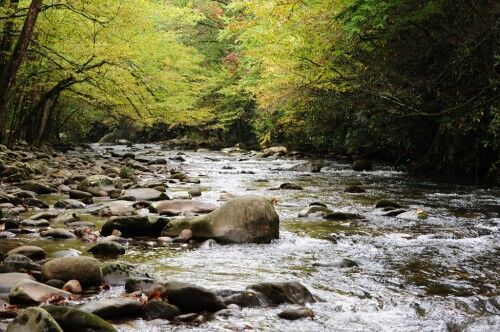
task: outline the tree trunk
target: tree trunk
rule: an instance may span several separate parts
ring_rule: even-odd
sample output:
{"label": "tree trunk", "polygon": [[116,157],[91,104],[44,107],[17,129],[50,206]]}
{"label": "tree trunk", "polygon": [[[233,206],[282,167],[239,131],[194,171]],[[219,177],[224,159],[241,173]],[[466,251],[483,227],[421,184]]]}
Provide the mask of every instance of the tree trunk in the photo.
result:
{"label": "tree trunk", "polygon": [[43,0],[32,0],[19,37],[15,47],[8,62],[7,63],[0,79],[0,137],[2,141],[5,141],[7,115],[7,105],[11,88],[15,80],[16,75],[25,55],[30,42],[33,36],[34,29],[39,12],[41,11]]}

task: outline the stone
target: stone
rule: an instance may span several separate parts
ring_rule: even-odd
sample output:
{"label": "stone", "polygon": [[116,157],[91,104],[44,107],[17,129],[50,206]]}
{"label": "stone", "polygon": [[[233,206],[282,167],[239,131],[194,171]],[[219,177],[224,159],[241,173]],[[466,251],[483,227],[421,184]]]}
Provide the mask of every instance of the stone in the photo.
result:
{"label": "stone", "polygon": [[226,291],[221,294],[219,294],[224,304],[228,306],[232,304],[235,304],[241,307],[262,307],[266,305],[266,301],[264,297],[259,293],[257,293],[251,290],[245,290],[241,291]]}
{"label": "stone", "polygon": [[77,190],[88,192],[95,196],[106,196],[110,192],[118,188],[115,185],[115,180],[107,176],[103,175],[91,175],[84,179],[79,182],[77,186]]}
{"label": "stone", "polygon": [[285,155],[288,153],[288,149],[286,147],[282,146],[274,146],[276,147],[271,147],[263,150],[262,153],[263,157],[266,157],[274,155]]}
{"label": "stone", "polygon": [[150,293],[151,289],[157,288],[164,289],[161,283],[149,277],[144,277],[132,276],[126,279],[125,288],[126,292],[131,293],[138,291],[144,293]]}
{"label": "stone", "polygon": [[402,205],[396,202],[390,200],[384,199],[377,201],[375,207],[378,208],[383,208],[390,207],[396,209],[402,208]]}
{"label": "stone", "polygon": [[86,207],[86,204],[78,200],[74,199],[65,199],[58,201],[54,204],[54,208],[65,209],[82,209]]}
{"label": "stone", "polygon": [[101,241],[92,246],[88,251],[92,253],[94,256],[109,257],[113,257],[125,254],[125,247],[119,243],[111,241]]}
{"label": "stone", "polygon": [[165,165],[167,164],[167,160],[163,158],[159,158],[151,160],[146,164],[149,165]]}
{"label": "stone", "polygon": [[332,212],[329,208],[321,206],[313,205],[314,206],[310,206],[304,209],[299,212],[298,217],[301,218],[306,217],[313,214],[323,215]]}
{"label": "stone", "polygon": [[151,188],[137,188],[133,189],[130,189],[124,190],[121,196],[122,197],[129,197],[136,201],[156,201],[168,198],[168,197],[164,192]]}
{"label": "stone", "polygon": [[352,169],[355,171],[372,171],[373,169],[373,165],[372,161],[365,159],[358,159],[360,160],[355,160],[352,165]]}
{"label": "stone", "polygon": [[130,298],[115,298],[111,299],[103,299],[91,302],[84,305],[79,309],[89,312],[100,317],[104,319],[113,319],[134,318],[138,317],[141,313],[142,308],[142,304],[138,300]]}
{"label": "stone", "polygon": [[44,219],[34,220],[28,220],[30,219],[21,221],[21,226],[26,227],[46,227],[50,225],[50,222]]}
{"label": "stone", "polygon": [[99,214],[103,216],[130,216],[136,214],[133,201],[119,200],[115,201],[109,202],[102,206],[102,209],[99,210]]}
{"label": "stone", "polygon": [[15,254],[11,254],[4,259],[0,265],[0,273],[19,272],[40,271],[41,267],[39,264],[35,263],[29,258],[23,255]]}
{"label": "stone", "polygon": [[58,279],[65,281],[68,281],[74,279],[78,280],[82,286],[101,286],[103,279],[100,263],[97,259],[90,257],[77,256],[73,257],[66,257],[56,258],[45,263],[42,267],[42,276],[43,280]]}
{"label": "stone", "polygon": [[152,300],[145,304],[142,309],[142,317],[147,320],[160,319],[164,319],[171,320],[177,316],[181,315],[181,310],[174,305],[167,303],[163,301],[156,300]]}
{"label": "stone", "polygon": [[204,312],[204,311],[211,312],[215,312],[225,308],[225,306],[216,294],[202,287],[188,283],[173,281],[164,284],[164,289],[161,295],[167,298],[170,303],[178,307],[183,313]]}
{"label": "stone", "polygon": [[59,325],[47,311],[41,308],[35,307],[30,307],[20,312],[18,316],[7,326],[6,332],[64,332],[62,328]]}
{"label": "stone", "polygon": [[362,216],[358,214],[342,212],[331,212],[324,215],[323,218],[328,220],[337,221],[351,220],[358,219],[363,219],[363,216]]}
{"label": "stone", "polygon": [[83,191],[77,190],[70,190],[68,193],[70,198],[73,199],[92,199],[93,195],[91,193]]}
{"label": "stone", "polygon": [[188,193],[190,195],[193,197],[198,197],[202,195],[202,191],[198,188],[193,188],[189,190]]}
{"label": "stone", "polygon": [[43,231],[39,234],[43,237],[49,237],[55,239],[73,239],[77,237],[73,234],[73,233],[66,229],[60,228],[54,228],[56,229],[52,229],[45,231]]}
{"label": "stone", "polygon": [[34,181],[22,181],[24,182],[17,183],[16,186],[21,189],[34,192],[38,194],[49,194],[57,192],[58,191],[44,184],[39,183]]}
{"label": "stone", "polygon": [[17,254],[25,256],[31,259],[38,260],[44,259],[46,256],[46,252],[41,248],[37,246],[22,246],[15,248],[6,253],[9,255]]}
{"label": "stone", "polygon": [[48,220],[53,219],[59,216],[60,212],[44,211],[33,215],[28,219],[33,220],[39,220],[43,219]]}
{"label": "stone", "polygon": [[428,216],[426,212],[422,210],[417,210],[413,211],[410,211],[402,213],[397,215],[396,218],[401,219],[403,219],[413,221],[417,221],[424,220],[428,218]]}
{"label": "stone", "polygon": [[283,282],[279,281],[274,282],[263,282],[251,285],[249,289],[259,292],[264,295],[271,305],[278,305],[288,303],[303,305],[307,303],[312,303],[316,302],[309,290],[300,283],[292,281],[287,281]]}
{"label": "stone", "polygon": [[127,237],[153,236],[156,237],[160,236],[162,231],[169,221],[168,219],[148,216],[133,216],[129,217],[119,217],[111,219],[104,224],[100,232],[101,236],[108,236],[112,234],[113,230],[117,230],[121,232],[122,236]]}
{"label": "stone", "polygon": [[182,240],[187,242],[188,241],[192,238],[193,234],[191,230],[189,229],[185,229],[181,231],[178,237],[182,239]]}
{"label": "stone", "polygon": [[366,191],[363,187],[356,185],[352,185],[347,187],[344,189],[344,192],[349,193],[365,193]]}
{"label": "stone", "polygon": [[45,284],[55,288],[62,289],[64,287],[66,283],[64,281],[56,279],[52,279],[47,281],[46,280]]}
{"label": "stone", "polygon": [[162,236],[177,237],[183,229],[190,229],[193,234],[193,238],[199,240],[214,239],[218,242],[225,243],[269,243],[271,240],[279,237],[279,217],[273,207],[264,197],[256,196],[241,196],[226,203],[214,211],[204,216],[175,219],[171,220],[162,232]]}
{"label": "stone", "polygon": [[10,290],[9,297],[9,302],[12,304],[36,304],[50,300],[52,298],[71,298],[71,293],[58,289],[45,284],[30,280],[25,280],[20,282]]}
{"label": "stone", "polygon": [[160,214],[161,215],[174,216],[184,214],[204,214],[209,213],[215,210],[217,206],[211,203],[194,200],[178,199],[174,200],[170,200],[160,201],[152,203],[149,209],[151,212]]}
{"label": "stone", "polygon": [[91,331],[108,332],[116,332],[116,329],[112,325],[101,318],[91,313],[75,308],[65,306],[43,305],[42,308],[48,312],[54,319],[65,331],[78,332],[87,332]]}
{"label": "stone", "polygon": [[131,277],[142,277],[146,278],[149,276],[145,273],[140,272],[136,267],[129,264],[117,262],[107,262],[102,265],[102,271],[104,283],[110,285],[125,285],[126,281]]}
{"label": "stone", "polygon": [[18,283],[22,281],[35,281],[35,278],[30,275],[26,273],[20,273],[15,272],[11,273],[4,273],[0,274],[0,298],[5,298],[10,292],[13,287]]}
{"label": "stone", "polygon": [[[83,290],[79,281],[74,279],[72,280],[70,280],[63,285],[62,289],[73,294],[79,294],[83,292]],[[51,280],[55,280],[57,279],[53,279]]]}
{"label": "stone", "polygon": [[279,186],[279,189],[288,190],[303,190],[304,188],[298,185],[290,183],[284,183]]}
{"label": "stone", "polygon": [[298,307],[300,308],[287,308],[282,311],[278,313],[278,317],[289,320],[296,320],[300,319],[309,318],[313,319],[315,316],[314,312],[311,309],[303,307]]}

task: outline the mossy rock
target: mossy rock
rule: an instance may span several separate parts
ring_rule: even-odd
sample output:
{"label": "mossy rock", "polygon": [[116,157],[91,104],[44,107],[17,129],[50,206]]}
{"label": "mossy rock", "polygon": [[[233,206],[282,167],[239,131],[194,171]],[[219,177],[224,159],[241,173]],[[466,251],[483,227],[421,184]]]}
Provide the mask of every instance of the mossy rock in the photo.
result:
{"label": "mossy rock", "polygon": [[81,332],[95,331],[104,332],[116,332],[116,329],[109,323],[103,319],[91,313],[75,308],[51,305],[43,305],[41,308],[47,311],[62,328],[64,331]]}

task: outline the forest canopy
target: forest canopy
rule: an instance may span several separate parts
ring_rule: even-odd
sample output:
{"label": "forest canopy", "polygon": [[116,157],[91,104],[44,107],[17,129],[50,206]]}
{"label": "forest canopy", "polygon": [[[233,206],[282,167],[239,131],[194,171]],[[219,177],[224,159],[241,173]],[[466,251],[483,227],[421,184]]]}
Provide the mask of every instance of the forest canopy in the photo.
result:
{"label": "forest canopy", "polygon": [[182,135],[195,144],[217,147],[241,143],[254,147],[281,144],[303,151],[385,159],[415,171],[485,177],[499,173],[500,121],[498,84],[500,58],[498,50],[499,6],[498,1],[408,0],[175,0],[157,1],[14,0],[1,2],[2,38],[0,48],[1,93],[0,97],[2,140],[10,145],[20,138],[38,144],[66,137],[71,140],[99,139],[95,136],[122,127],[146,131],[141,137],[148,140],[173,138]]}

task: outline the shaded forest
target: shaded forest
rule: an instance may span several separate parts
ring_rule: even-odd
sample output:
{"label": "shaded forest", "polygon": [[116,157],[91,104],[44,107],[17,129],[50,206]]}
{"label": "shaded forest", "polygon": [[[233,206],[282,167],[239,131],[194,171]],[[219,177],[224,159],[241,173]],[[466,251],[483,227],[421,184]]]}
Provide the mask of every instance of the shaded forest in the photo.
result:
{"label": "shaded forest", "polygon": [[499,3],[491,0],[357,0],[171,0],[165,1],[5,0],[0,3],[0,126],[2,142],[10,146],[23,139],[32,144],[95,141],[112,131],[112,139],[122,138],[145,141],[176,139],[189,145],[219,148],[240,143],[251,148],[285,145],[292,149],[314,153],[385,160],[414,172],[461,176],[474,180],[498,181],[500,169],[499,54]]}

